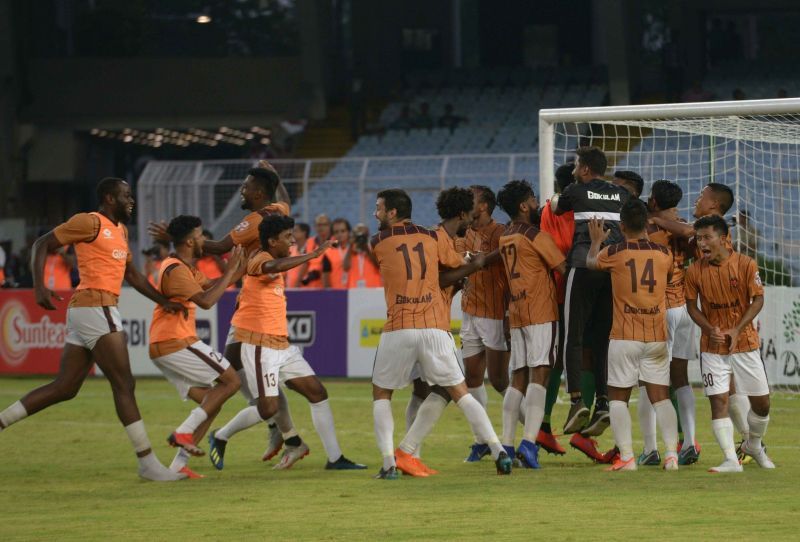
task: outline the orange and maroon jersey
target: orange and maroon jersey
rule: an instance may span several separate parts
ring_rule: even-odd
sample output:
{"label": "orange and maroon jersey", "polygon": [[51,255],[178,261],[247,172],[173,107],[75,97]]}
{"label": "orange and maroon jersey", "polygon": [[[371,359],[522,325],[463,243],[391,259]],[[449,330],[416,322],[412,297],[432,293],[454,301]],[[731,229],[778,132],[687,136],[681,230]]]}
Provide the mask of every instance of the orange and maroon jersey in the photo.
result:
{"label": "orange and maroon jersey", "polygon": [[456,253],[450,238],[410,222],[404,222],[379,232],[370,241],[371,247],[379,263],[381,276],[383,280],[387,310],[387,321],[384,327],[386,332],[404,329],[419,329],[434,328],[450,331],[450,315],[445,306],[439,284],[439,266],[452,268],[460,266],[464,259]]}
{"label": "orange and maroon jersey", "polygon": [[235,244],[244,246],[246,257],[261,249],[258,229],[263,217],[273,214],[279,214],[285,216],[289,216],[291,211],[289,204],[282,202],[278,202],[267,205],[259,210],[250,213],[235,227],[228,233]]}
{"label": "orange and maroon jersey", "polygon": [[[473,316],[497,320],[503,320],[506,311],[508,287],[502,261],[497,261],[468,276],[462,295],[462,311]],[[464,247],[459,252],[483,253],[487,255],[498,248],[500,237],[505,230],[505,226],[492,220],[488,224],[478,229],[468,228],[466,235],[463,240],[458,242],[459,248]]]}
{"label": "orange and maroon jersey", "polygon": [[266,251],[258,251],[250,257],[239,298],[238,307],[231,321],[231,325],[235,327],[235,339],[242,342],[264,346],[276,349],[284,349],[288,347],[288,328],[286,316],[286,308],[285,285],[283,273],[263,274],[263,264],[275,259]]}
{"label": "orange and maroon jersey", "polygon": [[188,319],[181,313],[168,313],[159,305],[155,306],[149,333],[151,358],[164,356],[178,351],[198,341],[196,329],[196,304],[189,300],[198,293],[202,293],[210,281],[204,274],[195,267],[188,265],[180,259],[174,256],[170,256],[163,261],[157,280],[157,289],[166,297],[173,301],[181,303],[188,311]]}
{"label": "orange and maroon jersey", "polygon": [[673,265],[672,256],[668,248],[645,239],[634,241],[627,241],[606,247],[597,256],[598,269],[611,272],[613,303],[613,322],[610,338],[614,339],[644,342],[661,342],[667,340],[666,310],[666,292],[668,277]]}
{"label": "orange and maroon jersey", "polygon": [[80,282],[69,303],[69,307],[113,306],[117,304],[127,265],[132,259],[128,246],[127,228],[121,223],[115,224],[104,215],[98,212],[77,214],[53,230],[56,239],[63,245],[74,244],[80,278]]}
{"label": "orange and maroon jersey", "polygon": [[[699,296],[702,312],[711,324],[723,330],[732,328],[738,324],[749,306],[753,297],[764,295],[764,290],[755,261],[747,256],[732,251],[730,256],[717,266],[704,259],[695,261],[687,268],[685,295],[687,303],[695,303]],[[751,321],[740,334],[736,345],[727,346],[713,343],[704,331],[701,336],[701,352],[724,354],[753,351],[760,347],[759,335]]]}
{"label": "orange and maroon jersey", "polygon": [[[452,285],[440,290],[443,302],[445,305],[447,315],[449,316],[451,312],[452,302],[458,290],[457,290],[456,285]],[[461,256],[463,255],[457,249],[457,240],[451,237],[443,226],[441,224],[436,230],[437,235],[447,240],[453,250],[457,252]]]}
{"label": "orange and maroon jersey", "polygon": [[[541,213],[540,226],[540,230],[548,233],[552,238],[559,250],[566,256],[571,250],[575,227],[574,216],[574,211],[567,211],[561,215],[557,215],[552,211],[550,200],[547,200]],[[556,283],[558,304],[563,304],[565,301],[566,285],[566,277],[557,272],[553,272]]]}
{"label": "orange and maroon jersey", "polygon": [[509,323],[512,328],[519,328],[537,324],[558,321],[558,312],[556,287],[551,271],[565,261],[565,256],[559,249],[549,234],[541,231],[531,224],[512,222],[507,228],[499,241],[502,259],[509,287],[510,298],[509,307]]}
{"label": "orange and maroon jersey", "polygon": [[667,309],[685,306],[684,285],[686,256],[688,248],[688,244],[687,240],[671,233],[668,231],[656,225],[650,224],[647,231],[649,239],[655,243],[669,248],[673,257],[672,277],[670,281],[667,285],[666,296],[666,303]]}

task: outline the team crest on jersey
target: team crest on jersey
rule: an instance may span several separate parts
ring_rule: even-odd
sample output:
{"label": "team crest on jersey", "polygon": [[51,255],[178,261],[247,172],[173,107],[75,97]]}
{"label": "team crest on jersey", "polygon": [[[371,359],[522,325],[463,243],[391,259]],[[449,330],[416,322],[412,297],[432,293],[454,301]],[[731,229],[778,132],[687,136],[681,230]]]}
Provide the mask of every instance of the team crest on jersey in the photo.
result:
{"label": "team crest on jersey", "polygon": [[732,288],[736,288],[738,285],[738,278],[734,277],[731,277],[730,280],[730,284]]}
{"label": "team crest on jersey", "polygon": [[758,286],[762,286],[762,281],[761,279],[758,271],[756,271],[755,276],[755,282]]}
{"label": "team crest on jersey", "polygon": [[106,227],[103,231],[103,234],[104,238],[109,239],[113,238],[112,237],[112,231],[107,228]]}
{"label": "team crest on jersey", "polygon": [[238,224],[234,229],[235,232],[239,233],[245,230],[249,227],[249,222],[245,220]]}

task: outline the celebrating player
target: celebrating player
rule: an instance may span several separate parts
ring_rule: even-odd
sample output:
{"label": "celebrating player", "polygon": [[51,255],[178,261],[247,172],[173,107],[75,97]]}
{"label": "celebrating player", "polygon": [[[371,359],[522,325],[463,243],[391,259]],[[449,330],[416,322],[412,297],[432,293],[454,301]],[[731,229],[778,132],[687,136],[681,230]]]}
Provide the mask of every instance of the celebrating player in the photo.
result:
{"label": "celebrating player", "polygon": [[169,469],[185,473],[191,478],[201,477],[186,466],[190,456],[205,455],[196,445],[202,438],[222,406],[240,387],[239,377],[226,359],[200,340],[197,335],[195,315],[197,306],[207,310],[217,303],[229,285],[240,277],[245,265],[242,246],[234,247],[225,271],[217,281],[210,280],[194,266],[193,262],[203,254],[204,235],[200,218],[182,215],[171,220],[167,229],[175,247],[175,253],[164,259],[157,278],[157,289],[166,297],[183,305],[189,312],[189,319],[165,311],[158,305],[154,310],[150,331],[150,356],[153,362],[176,388],[183,399],[189,398],[199,404],[168,438],[170,444],[180,448]]}
{"label": "celebrating player", "polygon": [[455,251],[450,243],[435,232],[411,223],[411,200],[403,190],[389,189],[377,193],[375,216],[382,230],[371,239],[371,246],[380,265],[387,305],[387,319],[376,354],[373,372],[373,408],[376,438],[384,462],[377,478],[397,479],[393,433],[394,423],[391,408],[391,398],[394,390],[407,386],[414,365],[418,362],[427,382],[444,387],[465,415],[477,437],[489,445],[499,474],[510,474],[511,460],[501,446],[485,411],[477,400],[469,394],[458,361],[452,336],[449,332],[450,318],[440,293],[439,266],[457,268],[465,261]]}
{"label": "celebrating player", "polygon": [[[685,294],[687,309],[692,319],[701,329],[700,362],[705,394],[710,400],[712,415],[712,429],[725,458],[721,465],[711,468],[710,472],[742,472],[737,456],[733,438],[733,425],[728,415],[730,377],[734,375],[739,392],[749,397],[750,409],[747,418],[749,429],[748,437],[741,447],[742,451],[753,458],[761,467],[771,469],[776,467],[767,455],[762,442],[769,420],[769,389],[765,369],[759,351],[759,336],[752,322],[763,307],[764,291],[755,260],[727,248],[728,227],[723,217],[711,215],[698,219],[694,224],[695,238],[701,257],[687,269]],[[696,306],[699,297],[701,307]]]}
{"label": "celebrating player", "polygon": [[125,225],[130,219],[134,206],[134,200],[129,183],[119,178],[104,178],[97,186],[99,212],[79,213],[35,241],[32,250],[32,263],[36,303],[48,310],[55,310],[52,300],[62,299],[43,283],[44,266],[47,255],[62,246],[74,244],[81,280],[70,300],[67,312],[67,338],[61,358],[59,374],[53,382],[32,391],[0,413],[0,431],[26,417],[55,404],[76,397],[94,362],[99,366],[110,383],[118,417],[124,426],[139,461],[139,475],[147,480],[172,481],[185,478],[185,474],[170,471],[159,462],[152,450],[134,395],[135,382],[131,373],[125,335],[117,306],[123,280],[168,312],[182,312],[186,317],[186,310],[181,304],[170,301],[155,290],[133,264],[128,245],[128,233]]}
{"label": "celebrating player", "polygon": [[633,452],[630,415],[628,406],[631,390],[640,381],[644,382],[649,399],[655,410],[666,447],[664,470],[678,470],[677,443],[678,437],[676,412],[669,398],[669,358],[667,349],[666,308],[666,288],[671,276],[673,260],[668,248],[651,242],[647,239],[647,208],[639,199],[632,199],[624,204],[620,212],[620,228],[625,238],[624,242],[608,246],[601,251],[601,244],[610,236],[610,231],[604,231],[604,219],[589,219],[591,244],[586,263],[588,269],[611,273],[614,313],[608,353],[608,382],[611,426],[620,456],[607,471],[637,470]]}
{"label": "celebrating player", "polygon": [[525,401],[525,417],[523,437],[517,450],[517,457],[527,468],[539,468],[537,438],[544,415],[546,388],[555,359],[558,340],[558,312],[556,286],[551,272],[555,270],[563,275],[566,271],[565,258],[550,236],[534,226],[538,212],[538,203],[529,182],[516,180],[505,185],[498,194],[499,204],[512,220],[499,242],[510,292],[509,317],[511,332],[511,383],[506,392],[503,403],[503,446],[510,455],[514,455],[515,431],[521,402]]}

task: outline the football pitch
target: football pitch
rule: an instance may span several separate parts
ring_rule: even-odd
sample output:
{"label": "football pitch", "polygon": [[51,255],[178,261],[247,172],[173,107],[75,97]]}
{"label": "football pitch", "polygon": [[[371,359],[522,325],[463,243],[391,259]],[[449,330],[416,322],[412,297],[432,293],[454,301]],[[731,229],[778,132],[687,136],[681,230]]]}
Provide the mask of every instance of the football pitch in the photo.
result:
{"label": "football pitch", "polygon": [[[541,453],[541,471],[516,469],[510,477],[497,476],[489,457],[476,464],[462,463],[472,438],[464,417],[452,403],[422,449],[423,459],[441,474],[426,479],[405,477],[393,482],[372,479],[381,464],[373,433],[371,389],[367,381],[326,380],[342,448],[347,458],[370,465],[367,471],[324,471],[325,453],[311,423],[309,408],[302,397],[288,391],[294,423],[311,448],[311,454],[287,471],[275,471],[260,459],[266,442],[265,424],[236,435],[228,444],[224,471],[216,471],[206,457],[192,459],[189,466],[208,477],[168,484],[141,481],[136,474],[136,460],[115,414],[107,381],[90,378],[75,400],[51,408],[0,433],[0,511],[0,540],[411,540],[584,540],[797,539],[800,510],[800,462],[797,422],[800,417],[800,396],[784,393],[773,394],[771,421],[765,441],[778,469],[766,472],[751,462],[740,475],[707,474],[706,469],[721,462],[721,454],[711,432],[708,403],[697,389],[698,437],[703,448],[700,463],[669,473],[655,467],[641,467],[637,472],[608,473],[560,440],[569,451],[563,458]],[[143,378],[137,382],[137,396],[154,449],[163,463],[169,464],[174,453],[164,440],[191,409],[165,380]],[[0,379],[0,409],[5,407],[46,379]],[[402,438],[408,389],[394,395],[395,445]],[[214,427],[228,421],[245,402],[239,395],[227,404]],[[499,433],[501,404],[499,396],[490,390],[489,412]],[[560,402],[554,413],[554,428],[562,423],[568,407]],[[610,428],[599,440],[603,451],[613,446]],[[636,408],[632,402],[630,411],[637,431]],[[641,448],[641,441],[635,432],[635,447]]]}

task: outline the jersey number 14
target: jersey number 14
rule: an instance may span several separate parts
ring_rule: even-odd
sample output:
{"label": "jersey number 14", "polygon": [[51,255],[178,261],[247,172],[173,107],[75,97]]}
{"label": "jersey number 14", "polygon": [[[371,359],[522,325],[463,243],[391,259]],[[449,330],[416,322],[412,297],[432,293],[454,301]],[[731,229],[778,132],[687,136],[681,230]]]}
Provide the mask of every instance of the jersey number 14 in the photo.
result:
{"label": "jersey number 14", "polygon": [[648,258],[646,262],[642,274],[641,278],[638,277],[635,260],[633,258],[624,263],[630,269],[631,281],[631,293],[637,293],[637,283],[648,288],[648,293],[653,293],[656,282],[654,275],[654,263],[652,258]]}

